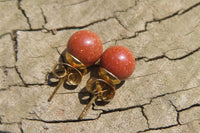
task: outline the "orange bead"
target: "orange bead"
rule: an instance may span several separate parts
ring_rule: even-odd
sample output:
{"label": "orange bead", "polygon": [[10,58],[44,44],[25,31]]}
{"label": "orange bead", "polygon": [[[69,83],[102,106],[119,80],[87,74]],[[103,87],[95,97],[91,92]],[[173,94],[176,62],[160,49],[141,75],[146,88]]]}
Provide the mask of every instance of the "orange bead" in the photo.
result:
{"label": "orange bead", "polygon": [[73,34],[70,38],[68,42],[67,48],[68,52],[78,59],[84,64],[87,66],[90,66],[94,64],[100,57],[102,53],[103,49],[102,43],[100,39],[96,34],[91,31],[86,30],[82,30]]}
{"label": "orange bead", "polygon": [[130,50],[123,46],[113,46],[109,48],[101,55],[100,62],[101,66],[113,74],[121,80],[123,80],[129,77],[133,72],[135,68],[135,60],[134,56]]}

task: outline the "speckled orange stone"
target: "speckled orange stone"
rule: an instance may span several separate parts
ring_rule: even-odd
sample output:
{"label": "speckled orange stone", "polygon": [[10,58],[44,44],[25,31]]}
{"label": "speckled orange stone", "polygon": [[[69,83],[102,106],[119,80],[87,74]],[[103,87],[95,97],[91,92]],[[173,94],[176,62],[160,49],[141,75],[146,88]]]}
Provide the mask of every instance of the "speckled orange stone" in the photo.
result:
{"label": "speckled orange stone", "polygon": [[94,64],[100,57],[103,51],[103,48],[102,43],[99,37],[94,32],[87,30],[82,30],[73,34],[70,38],[67,45],[67,51],[82,62],[84,64],[87,66],[90,66]]}
{"label": "speckled orange stone", "polygon": [[135,68],[135,60],[134,56],[130,50],[123,46],[113,46],[109,48],[102,54],[100,61],[101,66],[103,67],[113,74],[121,80],[124,80],[130,76],[133,72]]}

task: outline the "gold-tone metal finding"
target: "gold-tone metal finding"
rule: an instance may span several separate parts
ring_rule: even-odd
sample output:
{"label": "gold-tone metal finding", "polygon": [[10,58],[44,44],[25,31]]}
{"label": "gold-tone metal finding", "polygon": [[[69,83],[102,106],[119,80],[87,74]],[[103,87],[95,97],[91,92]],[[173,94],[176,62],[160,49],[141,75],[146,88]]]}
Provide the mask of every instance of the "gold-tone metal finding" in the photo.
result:
{"label": "gold-tone metal finding", "polygon": [[50,102],[57,91],[65,80],[66,80],[65,77],[61,79],[60,80],[56,87],[48,99],[48,102]]}
{"label": "gold-tone metal finding", "polygon": [[58,63],[54,65],[52,72],[56,78],[60,79],[60,80],[56,87],[48,99],[48,102],[50,102],[57,91],[64,82],[65,82],[69,85],[77,85],[81,82],[83,75],[85,75],[87,72],[87,68],[83,63],[73,56],[67,52],[66,52],[65,56],[68,63]]}
{"label": "gold-tone metal finding", "polygon": [[87,81],[87,83],[86,87],[87,91],[93,95],[92,98],[88,104],[84,109],[78,119],[83,119],[87,113],[87,112],[91,106],[94,102],[95,100],[108,101],[109,101],[114,97],[115,93],[115,89],[117,84],[121,83],[121,80],[120,80],[114,75],[104,68],[100,67],[99,71],[98,73],[101,79],[91,78]]}
{"label": "gold-tone metal finding", "polygon": [[82,62],[72,55],[69,53],[67,51],[65,55],[66,59],[70,65],[76,68],[82,69],[86,69],[87,68]]}
{"label": "gold-tone metal finding", "polygon": [[90,92],[92,94],[97,95],[97,99],[99,99],[103,101],[109,101],[114,97],[115,93],[115,86],[112,85],[108,83],[102,79],[90,78],[87,82],[86,88],[88,92]]}
{"label": "gold-tone metal finding", "polygon": [[82,118],[85,117],[89,109],[96,99],[97,97],[97,95],[93,95],[95,96],[92,96],[92,98],[85,108],[84,109],[80,115],[78,119],[80,120],[84,119]]}
{"label": "gold-tone metal finding", "polygon": [[87,72],[87,66],[85,66],[82,62],[72,55],[70,53],[66,52],[65,55],[67,62],[72,66],[79,69],[80,71],[83,75],[87,74],[88,70]]}
{"label": "gold-tone metal finding", "polygon": [[122,81],[120,80],[114,75],[110,72],[104,68],[100,67],[99,70],[99,76],[107,82],[113,85],[116,85],[120,83]]}
{"label": "gold-tone metal finding", "polygon": [[76,85],[80,83],[82,79],[82,73],[77,69],[70,65],[66,63],[58,63],[54,65],[52,72],[56,78],[59,78],[60,80],[53,92],[48,99],[48,101],[49,103],[61,85],[65,82],[70,85]]}
{"label": "gold-tone metal finding", "polygon": [[114,97],[115,93],[115,86],[113,86],[102,79],[90,78],[87,82],[86,88],[88,92],[92,93],[92,98],[88,104],[84,109],[80,115],[78,119],[83,119],[87,113],[89,109],[96,99],[99,99],[103,101],[109,101]]}
{"label": "gold-tone metal finding", "polygon": [[58,63],[54,65],[52,69],[52,72],[55,77],[60,79],[61,78],[65,77],[67,74],[67,70],[65,64],[66,63]]}

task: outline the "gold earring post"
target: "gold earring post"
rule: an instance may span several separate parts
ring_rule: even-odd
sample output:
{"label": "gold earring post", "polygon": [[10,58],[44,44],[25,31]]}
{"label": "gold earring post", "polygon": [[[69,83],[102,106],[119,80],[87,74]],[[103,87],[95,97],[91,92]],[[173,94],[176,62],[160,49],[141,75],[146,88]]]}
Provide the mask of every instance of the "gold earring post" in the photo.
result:
{"label": "gold earring post", "polygon": [[97,95],[93,95],[95,96],[92,96],[92,98],[85,108],[84,109],[80,115],[78,119],[80,120],[84,118],[82,117],[85,117],[89,109],[96,99],[97,97]]}
{"label": "gold earring post", "polygon": [[60,80],[56,87],[48,99],[48,102],[50,102],[55,94],[63,83],[66,79],[67,78],[64,78],[60,79]]}

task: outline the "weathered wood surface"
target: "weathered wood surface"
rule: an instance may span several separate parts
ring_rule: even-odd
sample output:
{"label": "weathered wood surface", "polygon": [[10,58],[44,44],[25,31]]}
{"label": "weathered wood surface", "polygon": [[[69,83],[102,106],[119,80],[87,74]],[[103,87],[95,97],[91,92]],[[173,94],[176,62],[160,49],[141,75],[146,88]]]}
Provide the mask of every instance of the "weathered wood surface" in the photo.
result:
{"label": "weathered wood surface", "polygon": [[[0,0],[0,111],[0,131],[32,133],[41,132],[65,132],[69,133],[80,132],[138,132],[159,133],[163,132],[188,133],[199,133],[200,129],[200,12],[200,0],[91,0]],[[77,88],[69,89],[62,87],[55,96],[52,102],[48,103],[47,99],[55,87],[48,83],[48,75],[51,71],[52,67],[58,60],[65,47],[70,36],[75,32],[82,29],[92,30],[99,35],[104,45],[104,49],[113,45],[122,45],[128,47],[134,54],[136,58],[136,69],[130,78],[125,81],[119,89],[117,89],[115,97],[110,103],[103,106],[94,105],[88,113],[87,117],[82,121],[77,119],[82,110],[88,101],[81,100],[82,96],[86,95],[83,89],[90,74],[86,75],[81,83]]]}

